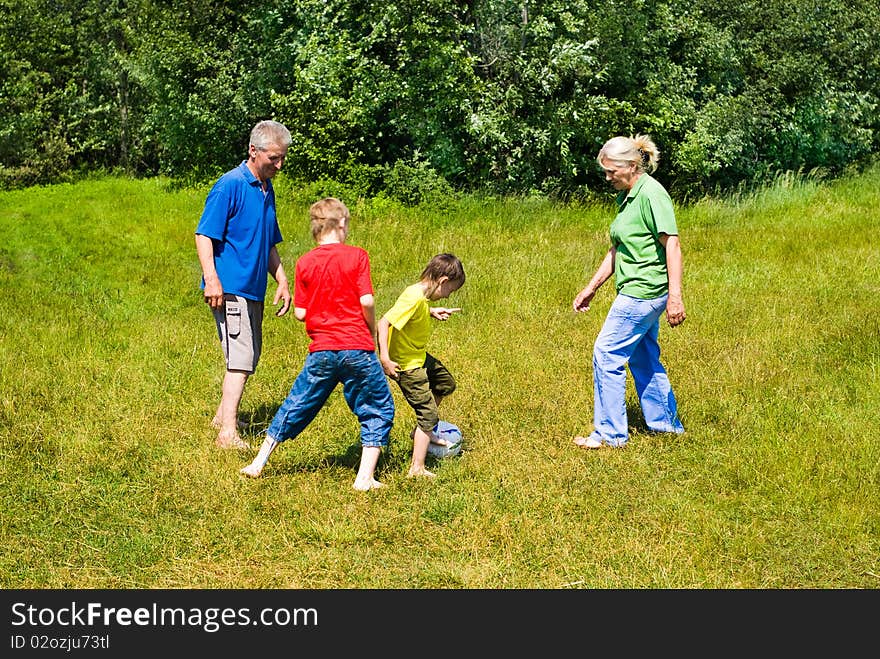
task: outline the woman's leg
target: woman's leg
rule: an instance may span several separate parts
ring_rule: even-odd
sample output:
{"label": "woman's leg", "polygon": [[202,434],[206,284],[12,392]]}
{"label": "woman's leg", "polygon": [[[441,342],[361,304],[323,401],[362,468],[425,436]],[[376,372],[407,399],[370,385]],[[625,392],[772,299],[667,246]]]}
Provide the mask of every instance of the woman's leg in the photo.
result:
{"label": "woman's leg", "polygon": [[679,433],[684,432],[684,428],[678,417],[676,400],[666,371],[660,360],[660,349],[658,341],[659,317],[633,352],[629,362],[629,366],[647,426],[651,431]]}
{"label": "woman's leg", "polygon": [[628,423],[625,398],[626,376],[626,367],[644,337],[656,323],[665,306],[665,299],[642,300],[619,294],[611,307],[594,345],[593,358],[594,404],[594,429],[589,438],[610,446],[623,446],[628,440]]}

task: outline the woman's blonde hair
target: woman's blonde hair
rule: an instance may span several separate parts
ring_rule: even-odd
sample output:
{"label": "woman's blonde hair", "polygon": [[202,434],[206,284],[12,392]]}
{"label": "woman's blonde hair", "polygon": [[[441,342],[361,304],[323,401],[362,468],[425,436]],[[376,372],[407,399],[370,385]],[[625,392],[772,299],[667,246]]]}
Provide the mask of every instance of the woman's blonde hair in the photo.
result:
{"label": "woman's blonde hair", "polygon": [[316,241],[327,233],[340,227],[343,221],[347,221],[351,218],[349,210],[345,204],[337,198],[328,197],[313,203],[310,208],[311,232],[313,237]]}
{"label": "woman's blonde hair", "polygon": [[601,166],[603,160],[608,160],[619,166],[635,163],[638,169],[643,172],[652,173],[656,170],[660,159],[659,149],[648,135],[637,134],[629,137],[617,136],[610,139],[603,145],[598,154],[596,160]]}

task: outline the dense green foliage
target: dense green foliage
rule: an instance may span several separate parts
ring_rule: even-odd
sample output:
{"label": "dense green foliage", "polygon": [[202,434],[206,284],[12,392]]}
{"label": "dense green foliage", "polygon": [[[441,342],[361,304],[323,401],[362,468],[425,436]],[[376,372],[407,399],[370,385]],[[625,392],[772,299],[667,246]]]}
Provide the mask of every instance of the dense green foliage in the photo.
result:
{"label": "dense green foliage", "polygon": [[822,171],[833,175],[879,150],[880,0],[852,4],[846,0],[627,0],[241,0],[0,0],[0,186],[10,187],[62,180],[95,168],[203,181],[237,163],[244,154],[249,127],[268,116],[287,123],[295,136],[287,167],[300,181],[338,180],[366,195],[444,194],[449,188],[565,196],[587,194],[601,184],[593,160],[600,145],[613,134],[650,133],[663,151],[660,179],[679,197],[746,184],[780,171]]}

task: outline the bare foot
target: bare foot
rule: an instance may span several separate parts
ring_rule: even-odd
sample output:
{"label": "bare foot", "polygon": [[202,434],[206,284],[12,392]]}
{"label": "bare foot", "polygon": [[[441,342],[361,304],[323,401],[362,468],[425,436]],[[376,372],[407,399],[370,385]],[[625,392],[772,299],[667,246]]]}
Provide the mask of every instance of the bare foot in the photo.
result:
{"label": "bare foot", "polygon": [[[447,447],[451,448],[454,444],[444,439],[440,438],[433,432],[425,434],[428,434],[430,443],[440,446]],[[418,428],[413,428],[410,434],[410,438],[414,440],[416,429]]]}
{"label": "bare foot", "polygon": [[413,477],[421,476],[426,477],[433,478],[437,475],[433,473],[423,467],[419,469],[415,469],[411,468],[408,473],[408,477],[412,478]]}
{"label": "bare foot", "polygon": [[253,463],[239,470],[239,474],[252,478],[259,478],[262,471],[262,467]]}
{"label": "bare foot", "polygon": [[[211,428],[218,429],[222,428],[222,422],[218,417],[214,417],[214,418],[211,422]],[[241,420],[237,420],[237,429],[243,429],[248,427],[247,423]]]}
{"label": "bare foot", "polygon": [[226,432],[221,432],[217,437],[215,443],[218,448],[225,449],[235,448],[236,449],[251,449],[250,445],[239,436],[237,432],[230,433]]}
{"label": "bare foot", "polygon": [[365,480],[364,481],[356,480],[353,485],[353,489],[360,491],[368,491],[373,489],[377,489],[386,487],[384,484],[374,479]]}

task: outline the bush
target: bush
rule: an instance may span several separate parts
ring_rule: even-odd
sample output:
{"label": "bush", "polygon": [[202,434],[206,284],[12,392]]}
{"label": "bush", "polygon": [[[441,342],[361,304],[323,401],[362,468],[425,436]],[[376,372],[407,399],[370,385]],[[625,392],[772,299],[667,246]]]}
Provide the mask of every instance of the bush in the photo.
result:
{"label": "bush", "polygon": [[396,161],[393,165],[384,168],[383,190],[387,196],[406,205],[413,206],[425,203],[433,205],[440,204],[454,196],[454,191],[451,185],[441,176],[427,162],[415,159]]}

